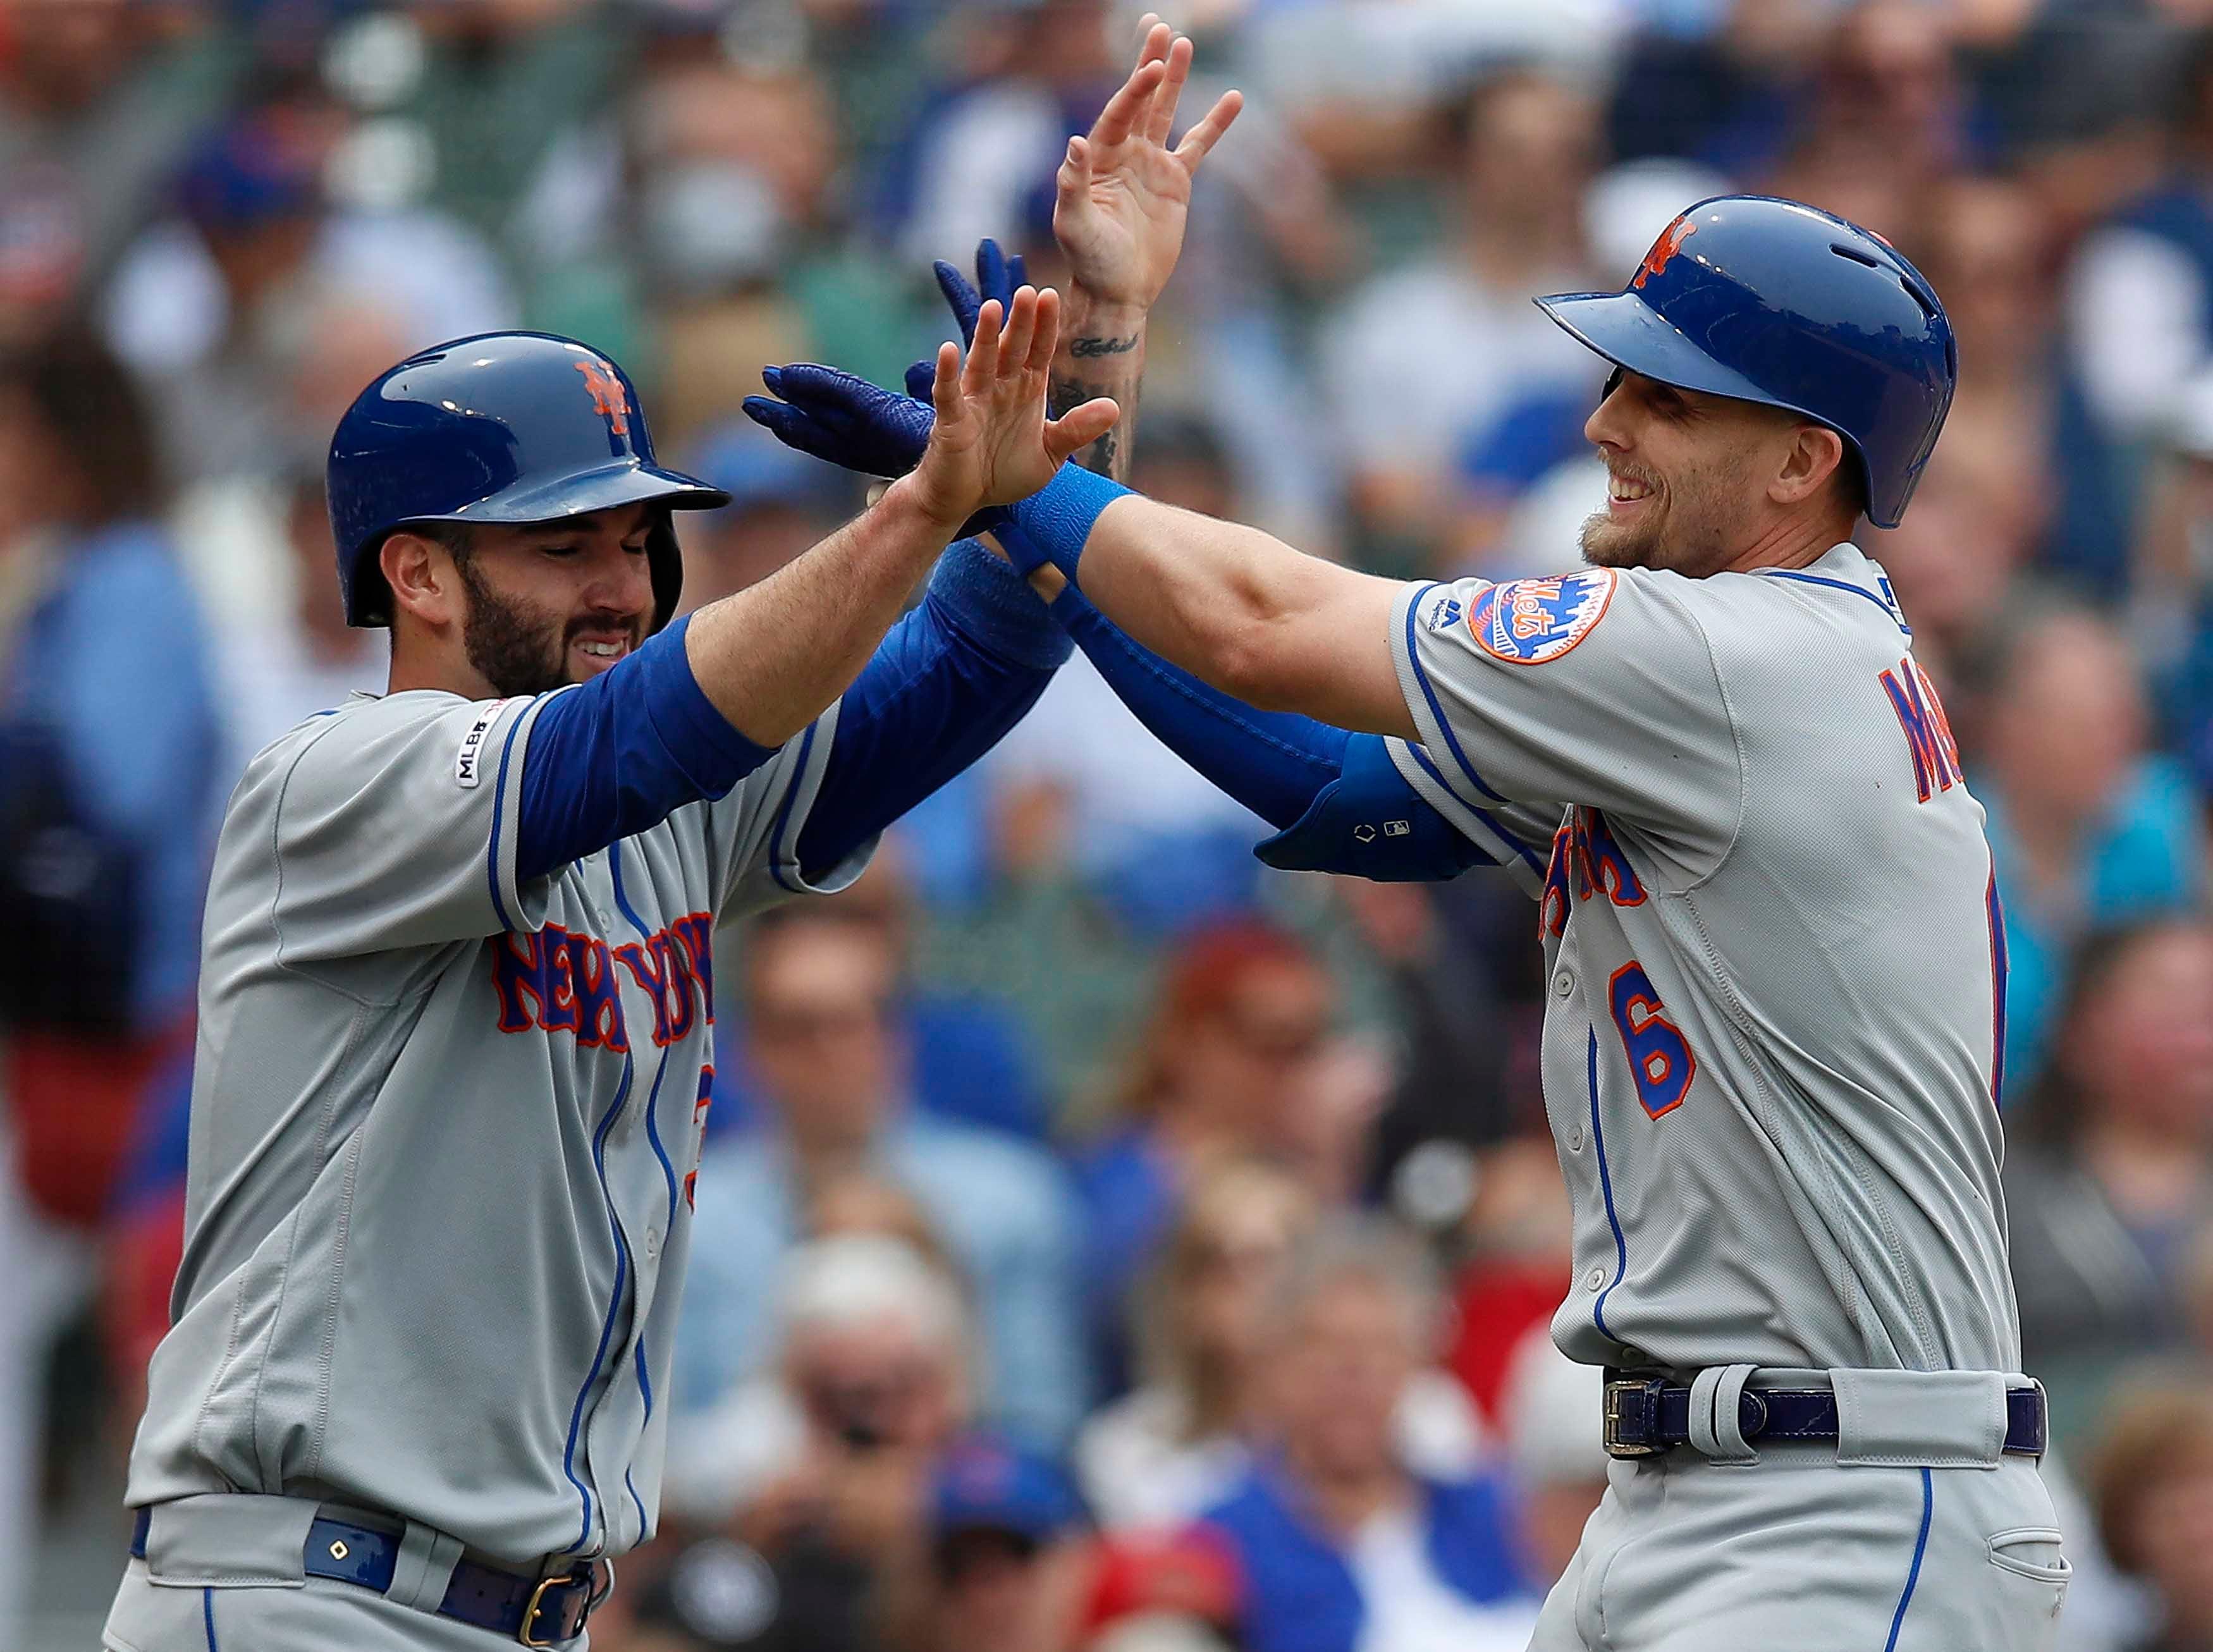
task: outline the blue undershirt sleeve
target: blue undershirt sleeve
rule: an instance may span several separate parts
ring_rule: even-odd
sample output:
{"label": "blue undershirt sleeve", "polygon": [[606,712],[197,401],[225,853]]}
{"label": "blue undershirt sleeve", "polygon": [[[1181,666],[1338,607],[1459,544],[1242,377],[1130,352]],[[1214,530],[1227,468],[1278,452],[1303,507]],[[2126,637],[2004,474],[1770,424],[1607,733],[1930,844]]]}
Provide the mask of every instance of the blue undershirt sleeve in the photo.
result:
{"label": "blue undershirt sleeve", "polygon": [[1117,694],[1155,736],[1220,789],[1280,829],[1254,850],[1264,862],[1283,869],[1330,871],[1381,881],[1443,881],[1491,860],[1404,782],[1381,737],[1348,731],[1296,714],[1265,712],[1247,706],[1147,650],[1113,625],[1071,583],[1051,608]]}
{"label": "blue undershirt sleeve", "polygon": [[540,877],[661,821],[680,806],[723,796],[773,753],[738,733],[701,690],[684,650],[688,615],[648,640],[636,654],[579,686],[557,692],[537,715],[526,751],[517,822],[516,876],[520,881]]}
{"label": "blue undershirt sleeve", "polygon": [[843,698],[823,777],[796,845],[802,874],[811,880],[844,863],[858,848],[986,753],[1031,708],[1070,649],[1070,642],[1020,574],[975,539],[962,539],[942,555],[922,603],[897,623]]}

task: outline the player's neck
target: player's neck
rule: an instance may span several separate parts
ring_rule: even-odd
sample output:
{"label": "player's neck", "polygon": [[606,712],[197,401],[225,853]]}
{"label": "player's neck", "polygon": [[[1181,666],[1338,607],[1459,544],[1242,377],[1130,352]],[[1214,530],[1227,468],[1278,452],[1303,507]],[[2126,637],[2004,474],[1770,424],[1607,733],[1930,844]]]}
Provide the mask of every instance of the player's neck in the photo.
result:
{"label": "player's neck", "polygon": [[1749,572],[1770,569],[1799,569],[1810,565],[1850,536],[1849,524],[1841,524],[1828,514],[1811,516],[1783,516],[1771,520],[1751,542],[1716,571]]}
{"label": "player's neck", "polygon": [[442,649],[431,639],[402,631],[393,650],[387,681],[387,693],[426,690],[449,692],[474,701],[500,698],[498,691],[469,664],[465,651]]}

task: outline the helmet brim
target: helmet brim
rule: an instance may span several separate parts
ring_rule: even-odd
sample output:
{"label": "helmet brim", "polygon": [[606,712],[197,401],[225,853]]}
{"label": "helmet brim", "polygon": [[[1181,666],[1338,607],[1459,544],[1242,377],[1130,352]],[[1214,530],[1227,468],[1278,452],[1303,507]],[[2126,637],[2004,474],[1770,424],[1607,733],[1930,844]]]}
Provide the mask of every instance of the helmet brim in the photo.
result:
{"label": "helmet brim", "polygon": [[1633,292],[1564,294],[1536,298],[1535,302],[1546,315],[1570,336],[1619,367],[1677,387],[1778,406],[1783,405],[1744,375],[1716,361],[1661,317]]}
{"label": "helmet brim", "polygon": [[413,519],[519,525],[546,522],[643,502],[660,503],[673,509],[710,509],[729,505],[732,496],[686,473],[631,460],[537,483],[522,482],[438,517]]}

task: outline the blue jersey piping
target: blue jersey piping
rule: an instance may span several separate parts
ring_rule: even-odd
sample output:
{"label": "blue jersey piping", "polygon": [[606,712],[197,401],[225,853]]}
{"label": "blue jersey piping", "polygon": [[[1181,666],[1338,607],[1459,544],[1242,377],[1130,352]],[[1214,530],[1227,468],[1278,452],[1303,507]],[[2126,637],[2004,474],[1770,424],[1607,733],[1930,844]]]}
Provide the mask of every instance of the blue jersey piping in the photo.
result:
{"label": "blue jersey piping", "polygon": [[793,777],[777,814],[771,835],[769,868],[772,880],[788,893],[799,893],[804,891],[784,879],[781,867],[783,839],[799,788],[804,780],[809,756],[818,725],[811,722],[804,731]]}
{"label": "blue jersey piping", "polygon": [[579,1535],[572,1548],[581,1552],[589,1540],[592,1505],[591,1491],[574,1472],[574,1459],[582,1429],[585,1400],[604,1361],[628,1279],[630,1255],[605,1174],[604,1144],[631,1088],[635,1067],[625,1052],[623,1077],[616,1094],[594,1131],[593,1157],[617,1252],[617,1271],[610,1303],[592,1364],[576,1399],[564,1451],[563,1472],[579,1492],[582,1513]]}
{"label": "blue jersey piping", "polygon": [[1430,711],[1454,758],[1472,784],[1484,796],[1495,802],[1504,802],[1509,801],[1486,784],[1471,764],[1450,728],[1417,655],[1415,629],[1415,613],[1424,595],[1439,587],[1433,582],[1407,603],[1405,625],[1407,657]]}
{"label": "blue jersey piping", "polygon": [[1597,1065],[1597,1042],[1594,1026],[1588,1030],[1588,1072],[1592,1139],[1599,1166],[1605,1208],[1617,1247],[1617,1267],[1613,1279],[1603,1288],[1593,1307],[1594,1323],[1600,1333],[1618,1342],[1602,1318],[1606,1299],[1626,1275],[1625,1237],[1617,1215],[1601,1130]]}
{"label": "blue jersey piping", "polygon": [[[664,1048],[649,1091],[645,1116],[648,1139],[663,1172],[667,1194],[664,1238],[674,1225],[677,1179],[657,1130],[657,1096],[666,1073],[672,1046]],[[649,930],[627,899],[622,881],[619,842],[609,846],[610,867],[615,899],[619,910],[644,942],[649,940]],[[648,1364],[645,1331],[641,1324],[635,1345],[635,1367],[644,1408],[642,1425],[649,1423],[655,1405]],[[632,1479],[630,1465],[625,1465],[625,1484],[638,1513],[641,1541],[650,1522]]]}
{"label": "blue jersey piping", "polygon": [[501,897],[498,872],[500,836],[508,773],[513,747],[529,708],[527,704],[516,715],[504,742],[497,779],[491,826],[487,853],[487,877],[494,913],[503,930],[510,930],[514,928]]}
{"label": "blue jersey piping", "polygon": [[1930,1469],[1924,1466],[1919,1470],[1922,1483],[1923,1503],[1919,1530],[1907,1578],[1895,1612],[1884,1652],[1894,1652],[1904,1618],[1913,1594],[1923,1563],[1932,1521],[1933,1509],[1933,1481]]}

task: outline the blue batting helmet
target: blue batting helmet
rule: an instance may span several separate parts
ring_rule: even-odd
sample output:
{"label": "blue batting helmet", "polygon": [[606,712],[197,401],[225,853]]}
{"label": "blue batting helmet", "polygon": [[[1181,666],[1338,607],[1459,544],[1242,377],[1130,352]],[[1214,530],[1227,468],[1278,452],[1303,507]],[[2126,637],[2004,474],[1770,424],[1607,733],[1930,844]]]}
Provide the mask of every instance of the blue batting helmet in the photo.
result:
{"label": "blue batting helmet", "polygon": [[1725,196],[1698,202],[1667,226],[1623,292],[1557,295],[1535,301],[1558,326],[1618,366],[1675,387],[1776,406],[1817,421],[1838,433],[1863,478],[1869,517],[1880,527],[1896,527],[1921,475],[1950,405],[1956,376],[1956,347],[1942,305],[1926,279],[1884,240],[1841,218],[1797,202],[1762,196]]}
{"label": "blue batting helmet", "polygon": [[[634,386],[614,362],[579,342],[552,335],[510,332],[460,338],[417,354],[382,375],[359,395],[339,422],[327,456],[327,495],[347,624],[376,627],[391,624],[393,599],[376,561],[383,539],[400,527],[430,522],[536,523],[649,500],[670,509],[712,509],[729,503],[727,493],[658,464]],[[665,511],[651,529],[649,547],[657,631],[673,615],[681,588],[680,552]]]}

